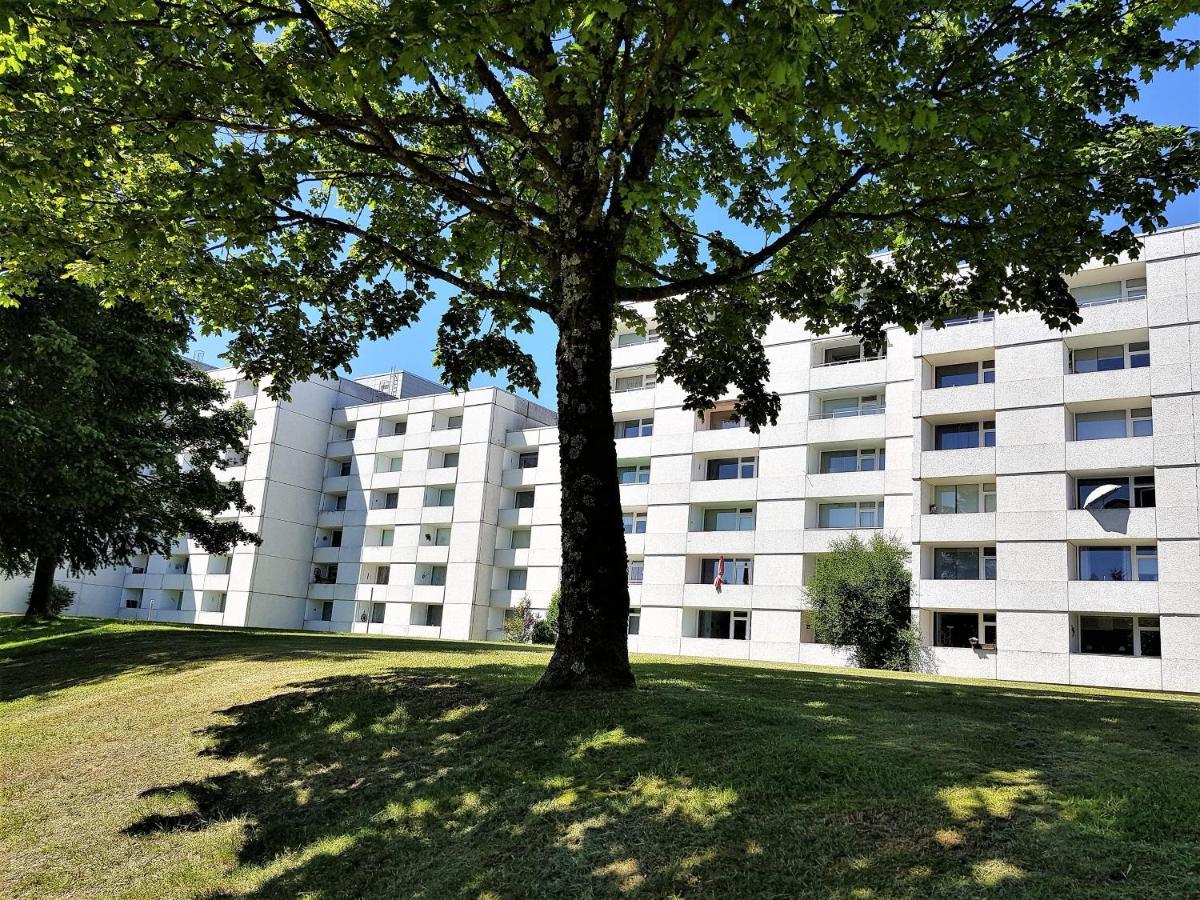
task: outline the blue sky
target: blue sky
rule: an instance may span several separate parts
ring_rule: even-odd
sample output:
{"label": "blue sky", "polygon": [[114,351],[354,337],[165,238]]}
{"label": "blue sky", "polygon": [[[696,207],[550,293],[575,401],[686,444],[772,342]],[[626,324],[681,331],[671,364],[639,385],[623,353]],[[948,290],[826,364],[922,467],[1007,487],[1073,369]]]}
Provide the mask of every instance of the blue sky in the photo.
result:
{"label": "blue sky", "polygon": [[[415,325],[386,340],[364,342],[352,364],[352,375],[361,376],[399,369],[411,371],[421,376],[439,380],[439,373],[433,363],[433,350],[437,328],[449,291],[442,291],[438,300],[428,305]],[[1200,69],[1159,74],[1152,83],[1144,87],[1140,98],[1128,110],[1158,124],[1177,124],[1200,127]],[[541,392],[534,399],[552,408],[556,407],[554,355],[556,329],[546,317],[538,315],[534,334],[519,336],[522,344],[535,358],[542,384]],[[1171,226],[1200,222],[1200,194],[1193,194],[1173,202],[1167,210]],[[219,357],[227,344],[223,337],[199,337],[193,344],[193,350],[201,352],[206,362],[221,365]],[[738,237],[716,210],[701,210],[701,229],[719,227],[732,237]],[[1175,36],[1200,39],[1200,16],[1193,16],[1175,31]],[[494,379],[485,374],[477,377],[473,385],[505,384],[502,378]]]}

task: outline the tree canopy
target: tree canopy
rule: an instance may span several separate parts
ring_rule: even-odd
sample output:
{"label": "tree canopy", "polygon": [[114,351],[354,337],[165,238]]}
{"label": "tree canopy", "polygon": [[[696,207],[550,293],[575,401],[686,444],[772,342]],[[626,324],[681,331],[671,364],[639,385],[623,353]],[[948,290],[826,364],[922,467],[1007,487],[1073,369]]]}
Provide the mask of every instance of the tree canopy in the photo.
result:
{"label": "tree canopy", "polygon": [[[0,30],[0,295],[18,298],[48,259],[109,296],[130,296],[156,308],[179,296],[206,327],[232,331],[231,360],[277,385],[345,365],[361,338],[386,336],[412,322],[440,283],[453,292],[437,338],[437,358],[450,385],[463,388],[475,372],[506,370],[511,385],[537,390],[537,371],[518,341],[540,311],[556,323],[564,521],[562,630],[553,667],[568,682],[598,668],[627,672],[623,631],[628,602],[617,483],[608,394],[609,336],[618,317],[637,322],[628,304],[652,301],[663,342],[657,374],[676,381],[697,410],[731,393],[738,414],[755,430],[778,416],[762,337],[772,318],[805,319],[815,331],[843,325],[878,343],[888,323],[909,327],[983,309],[1035,311],[1056,328],[1078,320],[1063,278],[1090,259],[1137,253],[1136,232],[1161,226],[1166,202],[1196,187],[1200,146],[1192,129],[1151,125],[1123,112],[1145,77],[1198,60],[1195,44],[1163,37],[1189,5],[1157,0],[901,0],[578,2],[483,0],[466,4],[375,0],[9,0]],[[703,209],[763,237],[745,244],[701,223]]]}
{"label": "tree canopy", "polygon": [[214,471],[227,467],[228,454],[241,454],[251,418],[242,404],[224,408],[224,388],[182,356],[189,332],[185,322],[156,319],[140,304],[126,300],[104,309],[95,292],[48,274],[20,307],[0,309],[0,531],[0,572],[10,575],[35,573],[31,613],[46,613],[50,577],[59,565],[76,574],[126,562],[137,553],[169,553],[172,540],[185,532],[210,552],[227,552],[234,543],[257,540],[233,518],[214,518],[231,510],[248,510],[240,482],[219,480]]}

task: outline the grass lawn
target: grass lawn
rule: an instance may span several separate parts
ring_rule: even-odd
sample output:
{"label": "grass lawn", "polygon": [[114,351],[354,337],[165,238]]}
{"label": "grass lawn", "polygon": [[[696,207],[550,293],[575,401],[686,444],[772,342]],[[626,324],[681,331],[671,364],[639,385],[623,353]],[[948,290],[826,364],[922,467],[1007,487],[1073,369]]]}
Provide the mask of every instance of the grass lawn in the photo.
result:
{"label": "grass lawn", "polygon": [[546,660],[545,650],[497,645],[126,624],[76,619],[29,631],[7,617],[0,620],[0,896],[9,897],[694,897],[1200,897],[1200,701],[1180,697],[639,656],[637,692],[535,700],[524,693]]}

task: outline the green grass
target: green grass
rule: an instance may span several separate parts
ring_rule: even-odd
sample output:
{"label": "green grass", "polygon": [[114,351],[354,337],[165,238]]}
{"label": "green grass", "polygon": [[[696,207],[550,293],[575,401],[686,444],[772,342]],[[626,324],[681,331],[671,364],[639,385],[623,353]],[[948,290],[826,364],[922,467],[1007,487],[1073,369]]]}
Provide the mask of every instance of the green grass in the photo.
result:
{"label": "green grass", "polygon": [[0,897],[662,897],[1200,897],[1200,702],[1180,697],[654,657],[637,658],[637,692],[537,700],[525,692],[547,659],[543,650],[498,645],[122,624],[74,619],[32,630],[0,618]]}

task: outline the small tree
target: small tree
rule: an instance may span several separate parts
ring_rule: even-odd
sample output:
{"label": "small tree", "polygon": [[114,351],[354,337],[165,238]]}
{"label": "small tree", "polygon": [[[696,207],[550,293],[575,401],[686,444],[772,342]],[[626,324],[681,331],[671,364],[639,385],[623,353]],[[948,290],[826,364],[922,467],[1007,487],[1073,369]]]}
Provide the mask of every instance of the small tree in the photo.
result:
{"label": "small tree", "polygon": [[560,592],[557,588],[552,595],[545,616],[536,620],[532,634],[532,643],[545,644],[556,644],[558,637],[558,627]]}
{"label": "small tree", "polygon": [[[58,584],[53,584],[50,590],[50,595],[47,607],[48,614],[52,617],[56,617],[71,605],[75,597],[75,593],[64,585]],[[31,589],[31,600],[32,598],[32,587]]]}
{"label": "small tree", "polygon": [[185,320],[156,318],[142,304],[122,300],[106,307],[94,291],[52,275],[44,275],[34,292],[17,307],[0,308],[0,574],[34,576],[27,618],[54,616],[53,574],[62,565],[74,574],[121,563],[137,553],[169,552],[172,539],[185,532],[212,553],[224,553],[235,543],[259,540],[236,522],[215,517],[229,509],[248,510],[240,482],[219,481],[212,469],[225,467],[228,453],[242,454],[251,416],[241,404],[224,409],[224,388],[182,356],[190,332]]}
{"label": "small tree", "polygon": [[531,603],[528,596],[524,596],[505,618],[504,623],[505,640],[516,643],[531,643],[534,630],[537,620],[532,612]]}
{"label": "small tree", "polygon": [[910,605],[911,575],[906,566],[911,552],[895,536],[876,534],[866,544],[855,535],[833,540],[829,553],[818,558],[807,588],[808,599],[814,613],[814,630],[818,641],[840,648],[849,648],[855,665],[866,668],[910,670],[915,667],[919,636],[911,621]]}

